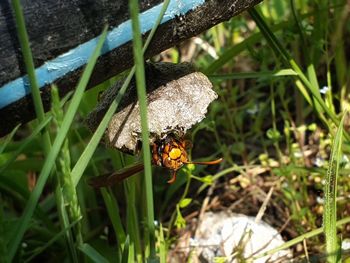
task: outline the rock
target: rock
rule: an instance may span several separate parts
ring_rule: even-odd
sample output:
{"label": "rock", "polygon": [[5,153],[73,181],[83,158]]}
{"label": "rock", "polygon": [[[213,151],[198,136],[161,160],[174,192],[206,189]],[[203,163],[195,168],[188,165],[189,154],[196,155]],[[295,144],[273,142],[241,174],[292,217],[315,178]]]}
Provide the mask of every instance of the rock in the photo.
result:
{"label": "rock", "polygon": [[214,262],[214,257],[226,257],[227,262],[246,262],[246,260],[251,260],[255,263],[270,262],[284,262],[293,255],[290,250],[281,250],[269,256],[262,257],[252,260],[254,256],[259,255],[285,243],[278,231],[273,228],[265,222],[255,222],[255,218],[240,214],[234,214],[226,212],[221,212],[217,213],[207,212],[204,215],[197,229],[196,237],[191,241],[191,245],[197,248],[196,250],[202,262]]}

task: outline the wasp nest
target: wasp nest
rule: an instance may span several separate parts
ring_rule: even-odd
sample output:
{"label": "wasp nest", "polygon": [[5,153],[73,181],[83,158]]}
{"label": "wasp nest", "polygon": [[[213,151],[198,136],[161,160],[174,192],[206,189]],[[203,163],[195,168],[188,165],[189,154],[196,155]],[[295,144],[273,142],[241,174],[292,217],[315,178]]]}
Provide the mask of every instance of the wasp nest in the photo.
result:
{"label": "wasp nest", "polygon": [[[146,64],[146,83],[148,107],[148,123],[151,142],[157,139],[161,139],[165,134],[172,133],[181,136],[196,123],[200,122],[205,116],[207,108],[212,101],[217,98],[217,94],[212,90],[212,84],[204,74],[195,71],[193,67],[187,63],[180,64],[164,63],[158,63],[154,64]],[[109,124],[106,134],[107,143],[112,146],[125,152],[133,153],[137,150],[141,137],[140,107],[137,101],[136,80],[132,80],[128,89],[117,112],[113,117]],[[90,113],[87,119],[87,123],[92,130],[96,129],[104,114],[113,100],[116,96],[124,81],[120,81],[116,85],[105,91],[98,105],[94,111]]]}

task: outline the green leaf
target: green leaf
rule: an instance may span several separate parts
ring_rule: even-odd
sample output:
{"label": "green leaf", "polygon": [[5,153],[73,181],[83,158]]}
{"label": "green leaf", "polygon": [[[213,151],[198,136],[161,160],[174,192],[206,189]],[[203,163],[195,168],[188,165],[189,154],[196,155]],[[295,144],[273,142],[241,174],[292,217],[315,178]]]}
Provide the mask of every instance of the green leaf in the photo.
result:
{"label": "green leaf", "polygon": [[275,129],[271,128],[266,132],[267,137],[275,142],[279,141],[281,139],[281,135],[279,131]]}
{"label": "green leaf", "polygon": [[182,199],[179,203],[179,207],[181,208],[184,208],[188,206],[192,201],[192,199],[190,198],[186,198]]}
{"label": "green leaf", "polygon": [[179,210],[179,205],[177,205],[177,214],[175,222],[175,226],[179,229],[181,229],[185,227],[186,226],[186,222],[181,213],[180,208]]}
{"label": "green leaf", "polygon": [[212,185],[214,181],[214,177],[211,175],[207,175],[207,176],[200,178],[200,181],[207,185]]}

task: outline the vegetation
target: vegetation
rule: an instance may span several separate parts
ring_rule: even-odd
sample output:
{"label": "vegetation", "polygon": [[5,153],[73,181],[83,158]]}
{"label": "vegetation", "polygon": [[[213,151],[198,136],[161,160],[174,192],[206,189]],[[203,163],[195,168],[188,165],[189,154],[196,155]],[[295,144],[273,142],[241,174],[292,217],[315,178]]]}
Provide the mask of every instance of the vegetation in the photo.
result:
{"label": "vegetation", "polygon": [[[134,162],[140,157],[127,155],[99,144],[108,123],[120,102],[132,76],[136,72],[139,97],[145,114],[145,94],[142,57],[152,33],[142,49],[139,29],[134,22],[134,52],[136,64],[130,71],[120,92],[94,134],[88,132],[83,120],[96,104],[98,93],[113,84],[115,78],[83,93],[106,35],[106,27],[74,93],[60,100],[56,87],[52,88],[52,110],[44,115],[36,84],[28,40],[18,0],[13,0],[19,35],[31,83],[38,119],[25,126],[16,128],[0,142],[0,262],[60,261],[64,258],[72,262],[121,262],[166,261],[172,244],[177,242],[181,230],[193,222],[189,219],[199,216],[201,210],[221,211],[226,210],[256,216],[266,200],[268,202],[262,219],[281,232],[286,244],[266,253],[290,247],[296,260],[339,262],[349,257],[349,251],[341,248],[349,237],[350,207],[349,147],[350,139],[348,114],[350,87],[349,47],[350,35],[350,7],[345,0],[317,0],[266,1],[255,8],[212,28],[198,37],[188,40],[179,47],[170,49],[151,59],[178,62],[190,61],[210,78],[219,97],[210,107],[207,117],[190,132],[194,146],[191,152],[192,159],[210,159],[214,156],[225,158],[220,166],[204,167],[189,165],[183,168],[174,184],[168,185],[164,171],[156,169],[151,177],[149,146],[145,143],[143,153],[147,175],[139,174],[114,187],[97,191],[86,184],[85,178],[111,172]],[[132,19],[138,19],[137,0],[131,0],[130,4]],[[143,138],[148,138],[146,114],[142,115]]]}

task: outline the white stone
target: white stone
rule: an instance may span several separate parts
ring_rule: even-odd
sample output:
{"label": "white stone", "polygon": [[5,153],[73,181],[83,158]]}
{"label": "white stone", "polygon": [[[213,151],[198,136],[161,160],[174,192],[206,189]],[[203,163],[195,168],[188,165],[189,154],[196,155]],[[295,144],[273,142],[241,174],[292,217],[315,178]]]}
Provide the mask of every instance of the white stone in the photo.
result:
{"label": "white stone", "polygon": [[[227,257],[227,262],[242,262],[236,260],[234,255],[239,251],[245,260],[252,260],[254,256],[259,255],[285,243],[277,230],[276,230],[266,223],[261,221],[258,223],[255,222],[255,218],[240,214],[234,214],[225,212],[213,213],[208,211],[203,217],[198,227],[196,238],[192,244],[196,244],[197,250],[197,255],[200,255],[209,262],[214,262],[214,257]],[[291,250],[281,250],[270,256],[261,257],[248,262],[260,263],[267,262],[274,262],[279,259],[283,259],[278,262],[286,262],[292,255]]]}

